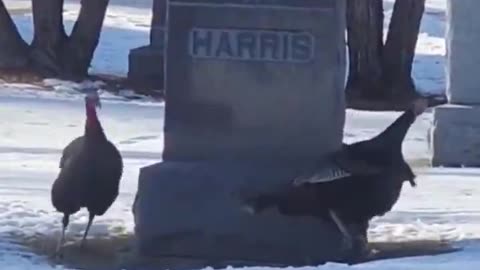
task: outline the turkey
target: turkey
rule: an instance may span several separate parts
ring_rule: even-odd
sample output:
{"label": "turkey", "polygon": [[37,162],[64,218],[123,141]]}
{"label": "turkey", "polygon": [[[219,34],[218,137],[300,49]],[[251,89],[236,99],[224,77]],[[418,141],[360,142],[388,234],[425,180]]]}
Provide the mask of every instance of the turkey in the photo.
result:
{"label": "turkey", "polygon": [[64,241],[66,229],[69,223],[69,216],[79,211],[82,207],[86,207],[89,213],[89,219],[81,244],[84,247],[89,230],[95,217],[103,215],[113,203],[117,197],[119,192],[119,185],[123,170],[123,163],[122,158],[118,150],[107,138],[104,132],[101,124],[97,116],[96,107],[101,107],[100,99],[96,90],[88,92],[85,98],[86,119],[85,128],[83,136],[74,139],[63,151],[59,166],[60,171],[51,189],[51,200],[54,207],[63,214],[62,225],[63,223],[62,233],[57,245],[56,252],[58,256]]}
{"label": "turkey", "polygon": [[404,181],[409,181],[411,185],[415,186],[415,175],[404,159],[402,152],[402,143],[408,130],[415,120],[428,106],[428,101],[422,98],[415,100],[411,107],[406,111],[379,135],[371,139],[351,144],[343,144],[340,150],[331,154],[328,165],[320,165],[314,170],[299,176],[284,191],[265,193],[248,198],[242,208],[252,214],[257,214],[269,208],[277,208],[281,214],[291,216],[314,216],[334,223],[344,237],[344,247],[361,254],[366,251],[366,232],[370,219],[376,216],[381,216],[390,211],[399,198]]}

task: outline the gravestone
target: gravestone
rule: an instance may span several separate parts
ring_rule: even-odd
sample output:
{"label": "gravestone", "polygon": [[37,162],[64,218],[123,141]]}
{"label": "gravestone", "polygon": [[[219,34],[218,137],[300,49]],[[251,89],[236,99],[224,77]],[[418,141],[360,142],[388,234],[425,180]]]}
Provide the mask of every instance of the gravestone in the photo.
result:
{"label": "gravestone", "polygon": [[322,153],[336,149],[341,142],[345,113],[344,96],[345,50],[344,33],[337,9],[341,4],[334,0],[275,1],[271,0],[255,1],[172,1],[169,7],[168,57],[172,61],[167,61],[165,139],[164,160],[189,160],[219,158],[226,159],[278,158],[305,159],[315,157]]}
{"label": "gravestone", "polygon": [[447,4],[447,30],[446,34],[447,56],[447,90],[448,104],[434,108],[434,125],[431,131],[432,166],[480,166],[480,92],[477,88],[480,84],[480,78],[477,73],[477,68],[480,62],[480,54],[478,50],[480,39],[480,17],[476,16],[476,9],[480,7],[480,1],[470,0],[455,1],[449,0]]}
{"label": "gravestone", "polygon": [[153,10],[150,34],[150,44],[145,46],[139,47],[131,50],[129,54],[129,63],[128,80],[134,85],[145,88],[156,90],[163,89],[164,83],[164,69],[165,61],[164,57],[165,43],[165,26],[166,20],[167,0],[153,0]]}
{"label": "gravestone", "polygon": [[246,260],[289,263],[316,263],[335,258],[340,252],[340,234],[336,228],[310,217],[285,217],[274,211],[254,217],[241,211],[242,199],[257,193],[279,190],[290,185],[292,180],[304,168],[341,146],[345,114],[344,94],[345,70],[345,0],[201,0],[170,0],[168,6],[168,35],[167,39],[165,144],[164,161],[141,169],[137,197],[134,205],[135,227],[139,250],[144,254],[156,256],[171,254],[215,259]]}

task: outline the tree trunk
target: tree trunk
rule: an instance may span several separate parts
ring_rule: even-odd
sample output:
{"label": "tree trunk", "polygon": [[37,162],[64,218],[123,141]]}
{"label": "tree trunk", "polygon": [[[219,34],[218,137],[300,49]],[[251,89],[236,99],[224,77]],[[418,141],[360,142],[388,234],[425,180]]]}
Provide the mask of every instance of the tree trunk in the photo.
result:
{"label": "tree trunk", "polygon": [[424,10],[425,0],[402,0],[395,2],[386,42],[384,47],[383,56],[383,62],[385,89],[391,91],[389,95],[395,97],[411,95],[415,93],[415,88],[413,80],[411,77],[412,67],[415,54],[415,49],[418,37],[421,20]]}
{"label": "tree trunk", "polygon": [[64,51],[65,53],[65,70],[72,75],[87,75],[95,50],[98,44],[109,0],[82,0],[80,14],[74,26],[70,37]]}
{"label": "tree trunk", "polygon": [[381,93],[382,67],[382,61],[381,61],[383,41],[383,5],[382,0],[364,0],[360,1],[352,0],[347,1],[347,25],[349,61],[349,75],[347,83],[347,96],[357,96],[357,94],[367,97],[373,97],[377,96]]}
{"label": "tree trunk", "polygon": [[347,26],[350,67],[346,90],[348,107],[357,109],[374,110],[404,110],[417,95],[411,74],[417,39],[421,20],[424,9],[425,0],[399,0],[395,1],[392,17],[385,45],[383,43],[383,6],[381,0],[347,0]]}
{"label": "tree trunk", "polygon": [[63,23],[63,0],[32,0],[32,5],[34,29],[34,37],[31,45],[32,49],[32,53],[31,55],[35,68],[45,76],[54,76],[62,73],[61,57],[59,55],[67,37],[66,36]]}
{"label": "tree trunk", "polygon": [[[13,55],[8,48],[25,50],[24,57],[25,61],[30,60],[31,67],[42,76],[49,76],[70,79],[80,79],[86,76],[96,48],[98,44],[109,0],[82,0],[80,13],[69,38],[66,34],[63,22],[63,8],[64,0],[32,0],[32,5],[34,29],[34,37],[29,51],[27,45],[21,38],[4,5],[0,0],[0,48],[0,68],[4,62],[6,67],[12,68],[9,58],[4,56],[3,51],[8,55]],[[23,42],[22,46],[17,44]]]}
{"label": "tree trunk", "polygon": [[2,0],[0,0],[0,69],[7,68],[11,68],[15,69],[24,68],[28,63],[28,44],[23,40],[18,31],[11,17]]}

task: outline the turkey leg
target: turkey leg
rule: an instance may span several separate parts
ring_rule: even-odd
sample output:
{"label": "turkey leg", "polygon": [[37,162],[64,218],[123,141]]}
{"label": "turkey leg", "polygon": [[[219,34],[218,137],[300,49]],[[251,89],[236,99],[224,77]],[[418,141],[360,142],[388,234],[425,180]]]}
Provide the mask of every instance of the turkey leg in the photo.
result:
{"label": "turkey leg", "polygon": [[89,219],[86,229],[84,233],[84,236],[83,236],[81,244],[81,248],[85,248],[86,243],[86,239],[91,226],[93,222],[93,220],[95,216],[94,214],[90,213],[89,214]]}
{"label": "turkey leg", "polygon": [[55,252],[56,257],[61,257],[61,249],[63,246],[65,239],[65,232],[67,227],[69,223],[69,215],[65,214],[64,215],[62,221],[62,232],[57,244]]}
{"label": "turkey leg", "polygon": [[345,225],[338,216],[331,208],[329,211],[329,214],[332,219],[336,225],[343,236],[343,247],[348,250],[352,249],[353,247],[353,239],[350,233]]}

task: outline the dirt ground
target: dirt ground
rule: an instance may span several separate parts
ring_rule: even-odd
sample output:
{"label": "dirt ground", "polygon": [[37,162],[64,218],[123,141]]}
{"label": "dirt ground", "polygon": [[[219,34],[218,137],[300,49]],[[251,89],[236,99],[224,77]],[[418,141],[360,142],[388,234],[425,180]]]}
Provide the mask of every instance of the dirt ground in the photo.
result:
{"label": "dirt ground", "polygon": [[[134,246],[134,237],[131,235],[121,235],[110,238],[92,238],[88,240],[86,248],[81,250],[79,239],[68,239],[63,251],[63,255],[60,259],[54,256],[54,252],[57,239],[56,236],[38,236],[27,238],[17,238],[14,240],[34,253],[42,256],[46,256],[52,265],[61,265],[71,268],[86,270],[112,270],[116,269],[137,270],[169,269],[173,270],[194,269],[199,269],[208,266],[216,268],[221,268],[229,266],[248,266],[259,265],[266,266],[265,263],[259,264],[255,262],[243,261],[237,261],[229,259],[215,262],[204,258],[184,257],[179,256],[175,257],[171,256],[167,257],[149,258],[143,257],[136,254]],[[383,242],[371,243],[370,247],[378,251],[374,255],[368,258],[364,258],[360,263],[370,261],[406,257],[436,255],[460,251],[452,246],[451,243],[440,241],[410,241],[408,242]],[[272,263],[266,265],[271,266],[285,267],[288,266],[277,263]]]}
{"label": "dirt ground", "polygon": [[[117,94],[121,90],[128,89],[139,95],[145,95],[153,98],[159,101],[163,101],[164,97],[164,90],[159,90],[144,88],[136,84],[130,82],[127,78],[118,76],[99,74],[94,74],[89,76],[86,79],[94,81],[100,81],[104,83],[103,89],[113,94]],[[23,83],[37,86],[41,89],[48,91],[54,90],[53,88],[44,84],[41,77],[33,72],[26,70],[4,70],[0,69],[0,83]]]}

